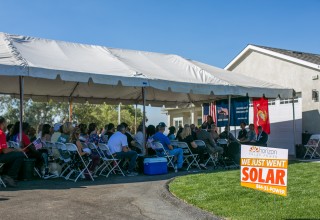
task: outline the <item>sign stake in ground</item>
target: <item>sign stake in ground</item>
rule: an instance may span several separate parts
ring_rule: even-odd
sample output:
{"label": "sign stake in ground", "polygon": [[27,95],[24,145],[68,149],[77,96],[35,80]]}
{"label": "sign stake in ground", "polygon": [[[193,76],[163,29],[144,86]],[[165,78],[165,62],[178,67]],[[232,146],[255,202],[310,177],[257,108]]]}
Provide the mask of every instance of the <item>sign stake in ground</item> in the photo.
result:
{"label": "sign stake in ground", "polygon": [[241,145],[241,186],[242,186],[269,193],[276,194],[282,196],[287,196],[287,183],[288,151],[287,149],[273,148],[255,146],[245,145]]}

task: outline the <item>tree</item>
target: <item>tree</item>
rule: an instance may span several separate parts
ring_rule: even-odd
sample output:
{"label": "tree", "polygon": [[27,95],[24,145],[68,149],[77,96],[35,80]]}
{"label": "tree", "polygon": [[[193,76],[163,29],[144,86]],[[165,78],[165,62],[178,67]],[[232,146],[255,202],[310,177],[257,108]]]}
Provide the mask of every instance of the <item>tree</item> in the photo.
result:
{"label": "tree", "polygon": [[[32,126],[37,127],[41,123],[53,124],[55,122],[63,122],[67,121],[69,112],[68,109],[70,104],[66,103],[56,103],[51,100],[48,102],[33,102],[32,100],[24,101],[24,121],[28,122]],[[86,103],[79,103],[73,105],[73,121],[77,123],[83,123],[87,124],[92,123],[96,123],[100,129],[109,123],[118,124],[118,106],[105,104],[98,105]],[[8,96],[0,96],[0,115],[6,118],[8,123],[14,123],[19,120],[19,100]],[[121,106],[121,121],[126,123],[133,128],[135,120],[135,109],[133,105]],[[142,113],[140,109],[137,109],[137,125],[142,122]]]}

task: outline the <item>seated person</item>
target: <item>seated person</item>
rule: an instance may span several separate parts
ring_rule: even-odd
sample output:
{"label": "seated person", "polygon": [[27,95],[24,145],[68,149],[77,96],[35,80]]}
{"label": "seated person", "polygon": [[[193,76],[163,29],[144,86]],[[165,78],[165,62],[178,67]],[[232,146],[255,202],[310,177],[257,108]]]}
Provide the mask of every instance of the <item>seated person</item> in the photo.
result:
{"label": "seated person", "polygon": [[[40,148],[37,149],[32,143],[29,138],[26,134],[29,133],[30,126],[29,123],[23,122],[22,125],[22,139],[21,144],[22,142],[22,148],[25,152],[28,157],[28,158],[32,158],[36,159],[35,167],[40,171],[41,171],[43,166],[44,166],[44,174],[43,179],[47,179],[53,176],[53,174],[49,173],[49,171],[48,150],[42,148],[42,143],[39,143],[40,147]],[[20,129],[20,122],[16,122],[14,126],[13,133],[13,141],[20,143],[19,131]],[[42,132],[39,133],[42,134]]]}
{"label": "seated person", "polygon": [[21,149],[16,149],[8,148],[6,141],[6,137],[5,133],[6,127],[6,122],[5,118],[1,117],[0,118],[0,163],[4,163],[4,172],[2,172],[6,175],[2,175],[2,178],[6,185],[12,187],[16,187],[16,183],[15,181],[18,177],[19,172],[22,166],[25,156],[22,151]]}
{"label": "seated person", "polygon": [[237,140],[231,132],[229,132],[229,126],[225,126],[225,129],[219,136],[220,139],[227,139],[232,142],[236,142]]}
{"label": "seated person", "polygon": [[139,174],[135,172],[134,171],[136,165],[136,161],[137,157],[138,157],[137,152],[131,150],[128,146],[127,138],[125,134],[126,130],[125,126],[121,124],[117,126],[117,132],[114,133],[110,138],[108,142],[109,150],[110,148],[110,153],[117,159],[129,159],[129,166],[128,170],[126,174],[128,176],[135,176]]}
{"label": "seated person", "polygon": [[120,123],[125,127],[126,132],[124,133],[127,138],[128,147],[132,150],[136,151],[138,154],[142,153],[141,149],[135,146],[135,144],[134,137],[133,139],[131,132],[130,134],[130,129],[128,125],[129,124],[127,124],[123,122],[124,123]]}
{"label": "seated person", "polygon": [[246,127],[246,123],[242,122],[241,123],[240,125],[241,129],[238,134],[238,139],[240,142],[245,140],[247,137],[247,131],[245,127]]}
{"label": "seated person", "polygon": [[265,132],[263,130],[261,126],[258,126],[258,131],[257,135],[256,144],[260,146],[267,146],[268,136],[269,135]]}
{"label": "seated person", "polygon": [[214,124],[212,124],[211,127],[211,129],[209,129],[209,125],[207,131],[209,132],[214,141],[217,141],[219,138],[219,136],[216,125]]}
{"label": "seated person", "polygon": [[62,131],[62,127],[60,123],[56,123],[53,128],[54,132],[51,137],[51,142],[55,143],[61,135]]}
{"label": "seated person", "polygon": [[107,140],[103,137],[105,136],[101,136],[101,138],[98,134],[98,129],[96,123],[90,123],[89,126],[88,133],[89,139],[88,137],[88,142],[93,143],[96,145],[98,145],[100,143],[107,143]]}
{"label": "seated person", "polygon": [[79,140],[84,143],[87,141],[89,136],[88,135],[87,124],[82,123],[78,125],[78,127],[80,130],[80,136]]}
{"label": "seated person", "polygon": [[135,136],[134,137],[134,143],[135,141],[134,146],[139,149],[140,149],[142,155],[145,155],[146,152],[145,151],[144,143],[143,126],[144,125],[140,124],[137,129],[137,132]]}
{"label": "seated person", "polygon": [[104,134],[108,136],[108,141],[113,134],[114,134],[115,130],[115,125],[113,123],[110,123],[107,125],[107,129],[106,127],[107,132]]}
{"label": "seated person", "polygon": [[[183,170],[182,165],[183,167],[183,150],[180,148],[173,148],[168,137],[163,134],[165,130],[166,125],[164,122],[160,122],[158,126],[158,132],[153,135],[153,140],[156,141],[160,142],[163,146],[165,150],[170,154],[168,155],[172,155],[176,157],[177,157],[177,167],[175,167],[179,170]],[[157,152],[158,154],[158,151]]]}
{"label": "seated person", "polygon": [[[99,165],[100,161],[100,156],[97,154],[90,153],[90,151],[86,151],[83,146],[80,140],[80,136],[81,132],[79,128],[75,128],[70,138],[70,142],[76,145],[81,156],[89,156],[92,160],[92,162],[89,167],[89,171],[91,172],[94,177],[96,177],[94,172],[96,171],[96,167]],[[85,174],[86,178],[89,179],[91,177]]]}
{"label": "seated person", "polygon": [[201,130],[197,133],[197,140],[203,140],[206,145],[206,146],[209,150],[211,155],[216,154],[214,153],[218,152],[218,155],[222,155],[223,151],[223,148],[217,145],[210,134],[207,130],[208,129],[208,125],[207,123],[203,123],[201,126]]}
{"label": "seated person", "polygon": [[51,140],[51,125],[47,124],[44,124],[42,127],[41,137],[41,141],[44,142],[50,142]]}
{"label": "seated person", "polygon": [[180,142],[186,142],[188,145],[193,154],[198,154],[200,160],[200,164],[199,164],[203,169],[207,169],[205,165],[204,164],[204,155],[207,151],[209,153],[206,147],[204,146],[197,146],[193,138],[190,126],[187,124],[186,124],[183,129],[183,130],[178,138]]}
{"label": "seated person", "polygon": [[70,138],[70,136],[73,130],[73,127],[71,122],[65,122],[62,126],[62,132],[60,136],[57,141],[58,142],[64,143],[68,143]]}
{"label": "seated person", "polygon": [[193,139],[196,140],[197,139],[197,135],[196,128],[195,124],[191,124],[190,127]]}
{"label": "seated person", "polygon": [[240,142],[243,144],[254,144],[256,141],[256,136],[254,124],[250,124],[249,127],[249,132],[248,130],[247,135],[246,139],[245,139],[242,141]]}
{"label": "seated person", "polygon": [[169,139],[170,140],[175,140],[176,139],[175,134],[176,128],[174,126],[170,126],[172,127],[169,127],[169,132],[167,136]]}

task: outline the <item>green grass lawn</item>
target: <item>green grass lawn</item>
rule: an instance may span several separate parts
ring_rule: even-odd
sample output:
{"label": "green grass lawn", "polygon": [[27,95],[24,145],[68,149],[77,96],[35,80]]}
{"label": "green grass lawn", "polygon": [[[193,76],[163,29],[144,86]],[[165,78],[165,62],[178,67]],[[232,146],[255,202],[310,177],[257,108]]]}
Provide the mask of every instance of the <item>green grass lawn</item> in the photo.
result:
{"label": "green grass lawn", "polygon": [[169,185],[170,191],[176,196],[183,200],[200,208],[208,211],[218,216],[229,219],[298,219],[320,219],[320,163],[294,163],[289,165],[288,172],[288,196],[284,197],[254,190],[246,188],[240,186],[240,170],[224,171],[202,174],[190,175],[177,178]]}

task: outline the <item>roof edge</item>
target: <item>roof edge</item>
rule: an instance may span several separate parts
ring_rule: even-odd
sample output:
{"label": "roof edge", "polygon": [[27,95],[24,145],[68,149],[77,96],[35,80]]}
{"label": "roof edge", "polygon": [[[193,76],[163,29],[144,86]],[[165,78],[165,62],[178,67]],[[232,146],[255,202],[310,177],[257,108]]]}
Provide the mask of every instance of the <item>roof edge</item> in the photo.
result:
{"label": "roof edge", "polygon": [[305,66],[309,67],[313,69],[320,70],[320,65],[309,62],[296,58],[286,55],[266,49],[253,45],[250,44],[245,48],[232,60],[223,68],[226,70],[230,70],[230,68],[236,64],[242,57],[250,51],[255,51],[259,52],[272,56],[285,60]]}

